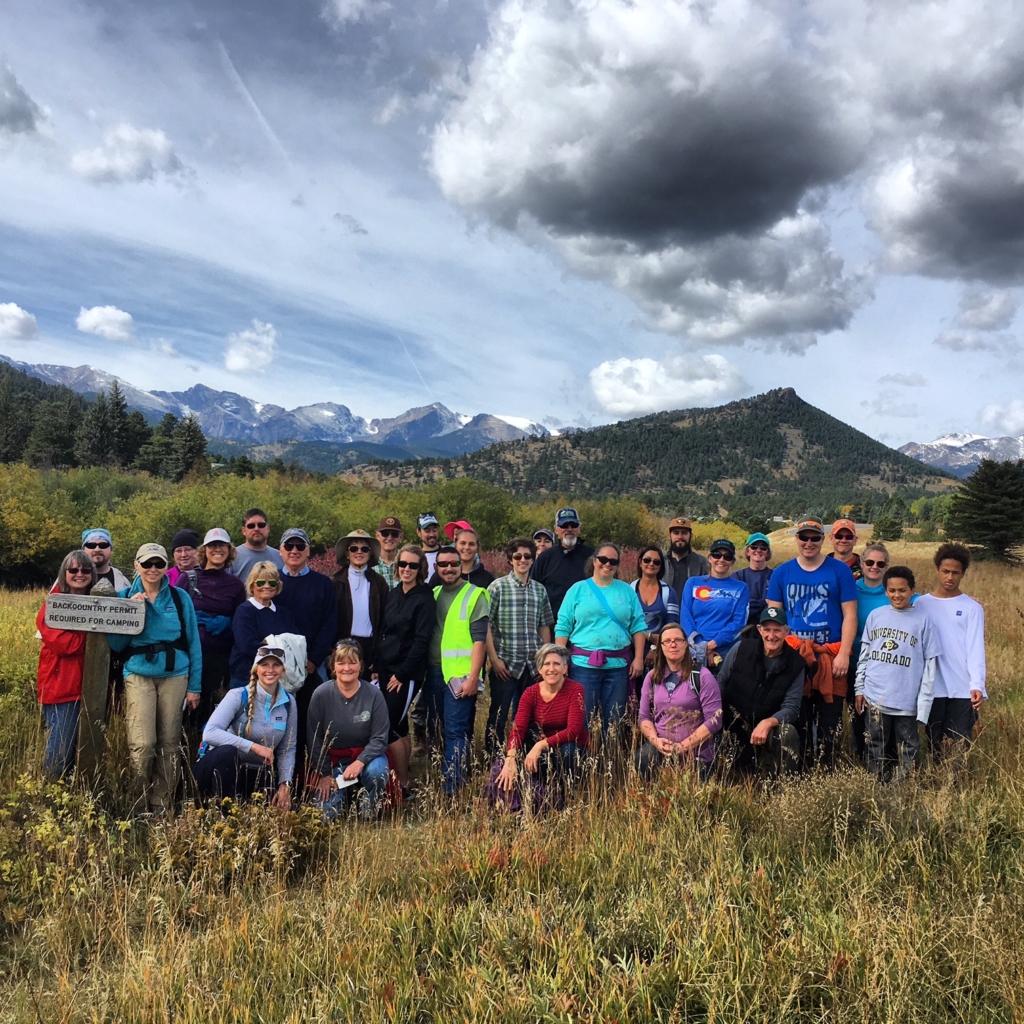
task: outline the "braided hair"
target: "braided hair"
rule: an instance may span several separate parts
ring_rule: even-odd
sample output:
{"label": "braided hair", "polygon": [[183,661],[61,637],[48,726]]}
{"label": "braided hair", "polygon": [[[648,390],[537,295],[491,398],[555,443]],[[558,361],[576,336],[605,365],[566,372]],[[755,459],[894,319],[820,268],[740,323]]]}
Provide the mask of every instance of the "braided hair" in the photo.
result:
{"label": "braided hair", "polygon": [[[255,707],[258,682],[258,665],[272,657],[281,664],[280,659],[275,656],[269,656],[252,667],[249,682],[247,688],[247,721],[244,733],[245,738],[250,738]],[[273,696],[276,700],[277,690],[280,686],[280,680],[278,680]]]}

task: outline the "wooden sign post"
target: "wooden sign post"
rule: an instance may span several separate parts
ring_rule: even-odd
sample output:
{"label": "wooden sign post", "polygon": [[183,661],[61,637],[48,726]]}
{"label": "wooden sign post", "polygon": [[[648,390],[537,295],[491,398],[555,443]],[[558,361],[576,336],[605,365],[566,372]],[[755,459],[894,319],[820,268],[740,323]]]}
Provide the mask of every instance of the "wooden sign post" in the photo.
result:
{"label": "wooden sign post", "polygon": [[110,648],[105,635],[110,633],[134,635],[141,633],[145,625],[145,603],[121,598],[101,596],[100,588],[107,581],[101,581],[90,595],[52,594],[47,597],[45,623],[51,628],[82,631],[90,634],[86,640],[79,733],[77,770],[80,778],[93,782],[100,774],[105,746]]}

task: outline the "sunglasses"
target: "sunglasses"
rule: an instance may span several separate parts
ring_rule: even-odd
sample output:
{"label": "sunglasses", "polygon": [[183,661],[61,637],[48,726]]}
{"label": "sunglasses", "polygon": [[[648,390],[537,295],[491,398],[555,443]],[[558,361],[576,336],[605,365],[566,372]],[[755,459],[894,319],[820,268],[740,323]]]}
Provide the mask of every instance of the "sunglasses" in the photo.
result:
{"label": "sunglasses", "polygon": [[868,567],[874,567],[885,568],[887,565],[887,561],[883,560],[874,560],[864,558],[861,563]]}
{"label": "sunglasses", "polygon": [[282,546],[288,551],[302,551],[306,550],[307,546],[305,542],[300,540],[289,540]]}
{"label": "sunglasses", "polygon": [[106,542],[90,542],[84,544],[83,547],[87,550],[93,550],[98,549],[105,550],[111,547],[110,543]]}
{"label": "sunglasses", "polygon": [[381,537],[388,538],[397,538],[401,536],[401,532],[396,530],[392,530],[384,530],[378,531]]}
{"label": "sunglasses", "polygon": [[646,557],[641,559],[642,564],[646,565],[655,566],[661,566],[663,561],[659,558],[652,558]]}
{"label": "sunglasses", "polygon": [[578,529],[580,524],[577,522],[567,522],[562,524],[559,528],[564,529]]}
{"label": "sunglasses", "polygon": [[268,587],[272,587],[276,588],[280,585],[280,581],[276,579],[258,579],[254,581],[254,586],[258,588]]}
{"label": "sunglasses", "polygon": [[268,525],[266,521],[256,522],[258,521],[255,521],[245,524],[245,529],[265,529]]}
{"label": "sunglasses", "polygon": [[347,548],[348,553],[369,553],[372,549],[366,545],[353,545]]}
{"label": "sunglasses", "polygon": [[819,534],[810,534],[802,533],[797,535],[798,541],[802,543],[819,542],[823,542],[823,535]]}
{"label": "sunglasses", "polygon": [[75,576],[86,576],[91,575],[91,571],[82,567],[71,567],[66,570],[67,574]]}
{"label": "sunglasses", "polygon": [[420,566],[420,563],[415,561],[400,561],[397,562],[397,568],[400,570],[404,569],[409,570],[418,570]]}
{"label": "sunglasses", "polygon": [[724,560],[730,562],[735,561],[735,555],[728,552],[719,551],[717,552],[711,552],[709,556],[712,560]]}
{"label": "sunglasses", "polygon": [[763,552],[767,552],[771,549],[769,547],[763,544],[758,543],[750,546],[751,550]]}
{"label": "sunglasses", "polygon": [[436,568],[450,568],[459,567],[462,563],[459,561],[455,561],[445,560],[447,561],[436,560],[435,563]]}
{"label": "sunglasses", "polygon": [[348,648],[354,649],[361,652],[362,648],[357,640],[350,638],[345,638],[336,643],[333,649],[335,651]]}
{"label": "sunglasses", "polygon": [[529,561],[533,560],[534,555],[527,553],[516,553],[511,556],[511,560],[515,562],[522,561]]}
{"label": "sunglasses", "polygon": [[594,560],[603,565],[619,566],[620,562],[620,558],[597,555]]}
{"label": "sunglasses", "polygon": [[167,563],[159,559],[151,559],[139,564],[142,569],[166,569]]}
{"label": "sunglasses", "polygon": [[853,534],[844,531],[834,535],[834,539],[849,540],[854,540],[855,538]]}
{"label": "sunglasses", "polygon": [[264,646],[257,649],[256,660],[262,660],[266,658],[273,657],[283,661],[286,652],[281,648]]}

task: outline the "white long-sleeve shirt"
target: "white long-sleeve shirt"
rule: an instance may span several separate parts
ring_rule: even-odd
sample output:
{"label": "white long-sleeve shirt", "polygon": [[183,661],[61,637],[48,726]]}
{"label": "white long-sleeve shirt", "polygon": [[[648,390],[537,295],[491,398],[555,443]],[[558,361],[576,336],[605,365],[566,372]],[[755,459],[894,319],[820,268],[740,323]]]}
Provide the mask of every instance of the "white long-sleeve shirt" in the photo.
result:
{"label": "white long-sleeve shirt", "polygon": [[969,699],[973,690],[979,690],[987,700],[984,638],[984,610],[979,602],[965,594],[952,598],[939,598],[929,594],[921,597],[916,604],[928,614],[941,638],[942,652],[938,660],[934,693],[935,698]]}

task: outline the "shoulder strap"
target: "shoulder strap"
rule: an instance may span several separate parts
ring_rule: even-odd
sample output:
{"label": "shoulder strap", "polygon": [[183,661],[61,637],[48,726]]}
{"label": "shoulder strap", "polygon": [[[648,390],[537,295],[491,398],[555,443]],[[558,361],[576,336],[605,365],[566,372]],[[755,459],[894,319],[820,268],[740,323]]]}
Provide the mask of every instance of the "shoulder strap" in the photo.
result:
{"label": "shoulder strap", "polygon": [[690,678],[691,687],[696,695],[699,697],[701,688],[700,672],[701,672],[700,668],[691,669]]}
{"label": "shoulder strap", "polygon": [[179,636],[173,643],[174,647],[187,651],[189,647],[187,640],[187,632],[185,620],[183,612],[182,600],[177,587],[171,586],[170,588],[171,595],[177,614],[180,629]]}
{"label": "shoulder strap", "polygon": [[622,623],[618,616],[612,609],[605,596],[602,592],[602,588],[597,585],[591,577],[588,582],[604,609],[612,620],[626,633],[628,643],[631,639],[631,635],[626,627]]}

